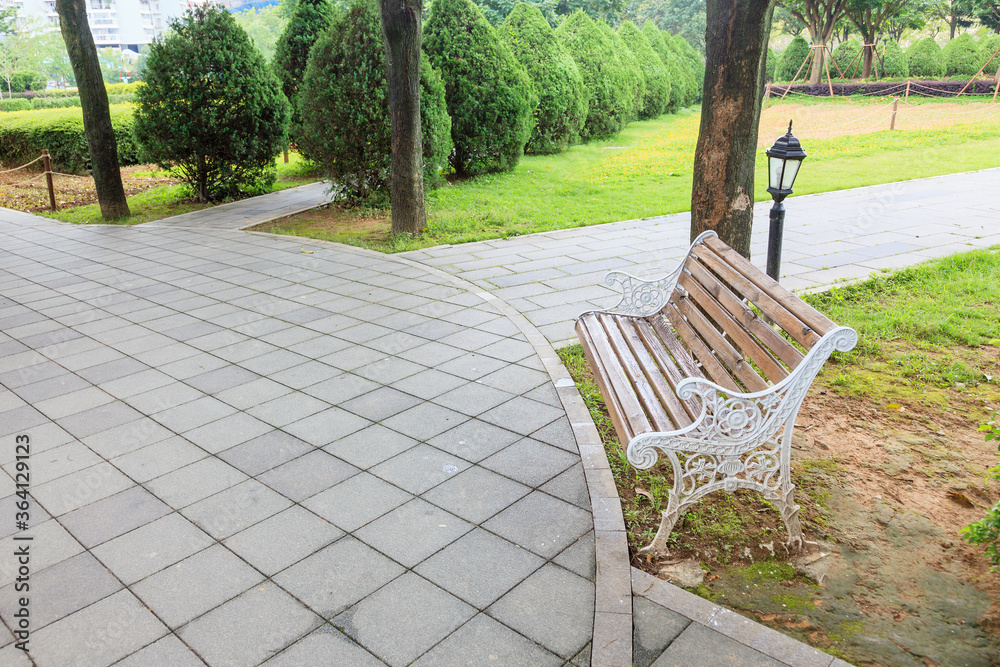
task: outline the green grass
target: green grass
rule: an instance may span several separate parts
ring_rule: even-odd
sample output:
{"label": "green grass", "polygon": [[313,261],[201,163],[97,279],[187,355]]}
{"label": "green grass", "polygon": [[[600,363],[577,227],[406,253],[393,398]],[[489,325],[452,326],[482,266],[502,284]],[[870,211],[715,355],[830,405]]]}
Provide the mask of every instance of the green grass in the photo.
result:
{"label": "green grass", "polygon": [[[208,208],[219,203],[199,203],[192,198],[190,188],[183,184],[161,186],[127,197],[132,216],[112,223],[117,224],[134,225]],[[292,151],[288,164],[279,156],[277,163],[277,179],[268,191],[272,192],[299,186],[318,180],[315,167],[300,157],[298,153]],[[62,209],[55,212],[42,212],[37,214],[63,221],[79,224],[103,224],[107,222],[101,216],[99,204],[94,204]],[[147,171],[133,172],[134,176],[163,177],[164,171],[154,168]]]}

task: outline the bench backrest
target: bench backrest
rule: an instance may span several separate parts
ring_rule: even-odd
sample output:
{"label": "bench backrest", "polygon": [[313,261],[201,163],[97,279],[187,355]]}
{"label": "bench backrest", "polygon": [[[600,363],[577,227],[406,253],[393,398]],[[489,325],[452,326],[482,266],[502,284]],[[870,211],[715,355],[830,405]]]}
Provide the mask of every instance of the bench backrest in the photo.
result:
{"label": "bench backrest", "polygon": [[[757,392],[781,381],[801,362],[806,352],[825,334],[836,327],[834,323],[771,278],[715,236],[709,236],[693,247],[684,263],[675,288],[659,315],[667,320],[684,344],[701,365],[705,375],[718,384],[736,391]],[[788,334],[790,341],[771,325],[768,320]],[[655,315],[651,324],[658,326]]]}

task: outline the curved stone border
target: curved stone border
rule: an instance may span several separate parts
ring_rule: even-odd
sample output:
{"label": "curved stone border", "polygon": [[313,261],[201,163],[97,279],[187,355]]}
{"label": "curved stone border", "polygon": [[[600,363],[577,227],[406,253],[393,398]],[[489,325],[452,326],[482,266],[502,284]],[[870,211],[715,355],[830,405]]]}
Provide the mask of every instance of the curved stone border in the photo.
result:
{"label": "curved stone border", "polygon": [[[320,243],[367,253],[382,259],[391,258],[402,263],[443,277],[494,306],[518,328],[535,350],[551,379],[570,422],[579,450],[591,501],[595,532],[596,565],[595,590],[595,614],[592,643],[591,667],[631,667],[633,654],[632,639],[632,577],[622,508],[603,444],[598,431],[571,377],[552,346],[530,321],[505,301],[465,280],[437,268],[406,258],[334,242],[310,239],[310,243]],[[245,232],[252,234],[271,235],[264,232]]]}

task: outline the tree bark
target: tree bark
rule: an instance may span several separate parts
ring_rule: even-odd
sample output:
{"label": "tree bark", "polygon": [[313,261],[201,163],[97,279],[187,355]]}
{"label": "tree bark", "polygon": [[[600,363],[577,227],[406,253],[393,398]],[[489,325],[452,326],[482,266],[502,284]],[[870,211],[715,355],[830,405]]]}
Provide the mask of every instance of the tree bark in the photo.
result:
{"label": "tree bark", "polygon": [[721,239],[743,255],[749,257],[754,195],[754,173],[762,90],[765,76],[764,59],[770,30],[773,6],[770,0],[707,0],[706,67],[700,130],[694,165],[691,238],[709,229],[717,230]]}
{"label": "tree bark", "polygon": [[379,0],[386,57],[389,107],[391,120],[391,228],[393,234],[419,234],[426,226],[423,181],[423,155],[420,110],[420,66],[422,33],[422,0]]}
{"label": "tree bark", "polygon": [[101,72],[96,48],[87,18],[85,0],[56,0],[56,8],[59,16],[61,30],[78,87],[82,110],[85,134],[88,144],[97,195],[103,219],[110,220],[128,216],[130,212],[123,187],[117,153],[117,146],[111,121],[107,94]]}

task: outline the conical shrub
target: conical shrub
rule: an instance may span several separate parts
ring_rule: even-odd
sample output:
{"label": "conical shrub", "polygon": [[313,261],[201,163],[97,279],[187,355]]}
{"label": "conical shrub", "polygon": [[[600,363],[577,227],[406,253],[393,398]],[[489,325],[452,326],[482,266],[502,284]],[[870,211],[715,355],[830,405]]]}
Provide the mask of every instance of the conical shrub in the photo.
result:
{"label": "conical shrub", "polygon": [[910,76],[937,78],[945,75],[946,69],[942,56],[940,47],[932,37],[928,37],[912,44],[906,51]]}
{"label": "conical shrub", "polygon": [[663,114],[670,100],[670,83],[666,69],[662,61],[640,30],[631,21],[627,20],[618,27],[618,34],[632,52],[640,64],[645,78],[646,86],[645,95],[638,113],[639,119],[648,119],[655,118]]}
{"label": "conical shrub", "polygon": [[943,49],[941,54],[945,64],[947,76],[960,75],[971,76],[977,73],[980,67],[980,56],[976,42],[970,34],[964,33],[949,41]]}
{"label": "conical shrub", "polygon": [[800,78],[806,69],[800,69],[810,54],[810,44],[800,35],[795,37],[782,53],[775,75],[776,80],[782,82],[791,82],[798,71]]}
{"label": "conical shrub", "polygon": [[663,32],[651,21],[647,21],[643,26],[641,32],[664,64],[670,83],[670,97],[667,107],[667,112],[674,113],[684,105],[684,99],[692,93],[688,91],[689,85],[693,87],[693,81],[688,81],[686,70],[682,67],[675,53],[667,47]]}

